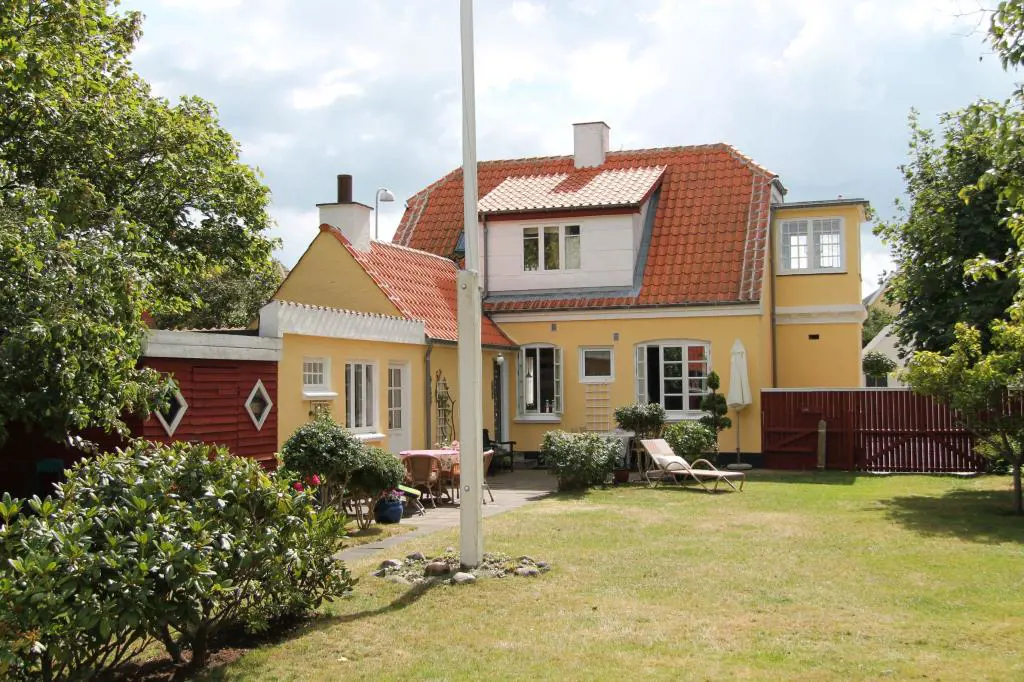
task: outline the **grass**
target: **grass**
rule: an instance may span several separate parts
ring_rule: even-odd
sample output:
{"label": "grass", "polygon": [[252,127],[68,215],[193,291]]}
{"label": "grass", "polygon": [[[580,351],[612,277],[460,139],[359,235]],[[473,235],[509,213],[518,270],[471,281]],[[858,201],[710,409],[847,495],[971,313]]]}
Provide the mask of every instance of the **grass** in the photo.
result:
{"label": "grass", "polygon": [[[609,679],[754,679],[825,680],[866,679],[995,680],[1024,679],[1024,662],[1016,646],[1024,634],[1024,611],[1020,595],[1024,520],[1009,515],[1008,477],[973,479],[806,474],[751,477],[746,492],[711,496],[685,489],[629,487],[594,491],[578,496],[557,496],[485,521],[487,548],[552,561],[555,570],[537,579],[492,580],[465,587],[403,588],[368,576],[384,556],[350,566],[361,579],[352,598],[332,605],[325,617],[280,644],[256,649],[230,665],[206,673],[207,680],[299,680],[410,679],[436,680]],[[401,551],[436,551],[457,543],[454,531],[402,545]]]}

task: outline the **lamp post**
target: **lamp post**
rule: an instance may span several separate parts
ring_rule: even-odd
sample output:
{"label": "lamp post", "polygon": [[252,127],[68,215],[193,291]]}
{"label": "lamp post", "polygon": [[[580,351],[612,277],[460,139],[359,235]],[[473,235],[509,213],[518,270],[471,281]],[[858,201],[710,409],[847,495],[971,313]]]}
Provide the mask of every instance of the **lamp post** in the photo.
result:
{"label": "lamp post", "polygon": [[461,485],[460,528],[460,557],[462,565],[469,568],[479,566],[483,556],[482,503],[481,491],[483,483],[482,400],[481,293],[479,283],[479,242],[477,166],[476,151],[472,0],[461,0],[462,122],[465,257],[464,268],[457,275],[459,396],[460,400]]}
{"label": "lamp post", "polygon": [[374,239],[379,241],[379,203],[384,202],[386,203],[395,201],[395,196],[388,188],[378,188],[375,194],[375,210],[374,208],[375,226]]}

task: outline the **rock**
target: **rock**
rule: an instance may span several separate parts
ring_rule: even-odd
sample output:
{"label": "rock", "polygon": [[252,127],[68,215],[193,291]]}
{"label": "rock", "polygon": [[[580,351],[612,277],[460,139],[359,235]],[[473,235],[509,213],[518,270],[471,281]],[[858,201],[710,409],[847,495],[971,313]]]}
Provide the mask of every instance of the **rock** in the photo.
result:
{"label": "rock", "polygon": [[379,569],[397,568],[401,567],[404,563],[400,560],[394,559],[388,559],[383,561],[380,565]]}
{"label": "rock", "polygon": [[447,563],[437,561],[426,564],[424,571],[425,575],[430,576],[444,575],[450,572],[450,569]]}
{"label": "rock", "polygon": [[462,572],[461,571],[456,573],[452,578],[452,581],[457,584],[461,584],[472,583],[476,581],[476,577],[472,573]]}
{"label": "rock", "polygon": [[537,568],[531,567],[527,567],[523,566],[515,569],[515,575],[523,577],[534,577],[539,576],[540,572]]}
{"label": "rock", "polygon": [[417,551],[409,554],[406,558],[411,561],[423,561],[426,559],[425,555],[421,552]]}
{"label": "rock", "polygon": [[403,577],[399,575],[394,575],[387,578],[388,582],[401,585],[411,585],[410,581]]}

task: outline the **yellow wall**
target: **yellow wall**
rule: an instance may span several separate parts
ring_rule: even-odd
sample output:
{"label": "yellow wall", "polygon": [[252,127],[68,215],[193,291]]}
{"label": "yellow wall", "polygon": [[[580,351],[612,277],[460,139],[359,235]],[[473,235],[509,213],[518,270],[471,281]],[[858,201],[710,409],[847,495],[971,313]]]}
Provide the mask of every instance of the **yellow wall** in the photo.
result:
{"label": "yellow wall", "polygon": [[[861,383],[861,324],[812,324],[778,325],[777,329],[778,359],[778,379],[780,388],[803,388],[820,387],[843,388],[859,387]],[[809,339],[810,335],[819,335],[817,340]]]}
{"label": "yellow wall", "polygon": [[[332,404],[332,416],[341,424],[345,423],[345,394],[344,371],[346,361],[358,360],[376,363],[377,431],[387,434],[387,369],[390,362],[407,363],[410,371],[410,412],[413,447],[423,447],[423,383],[424,370],[423,357],[425,346],[364,341],[286,334],[283,340],[282,356],[278,368],[278,437],[280,446],[302,424],[309,420],[310,402],[302,396],[302,362],[304,357],[324,357],[330,359],[330,389],[338,393]],[[367,441],[387,448],[387,437],[381,440]]]}
{"label": "yellow wall", "polygon": [[776,264],[775,272],[778,272],[780,222],[785,220],[811,218],[843,218],[843,226],[846,272],[833,274],[776,274],[776,299],[778,307],[851,305],[861,303],[860,227],[864,219],[864,208],[860,205],[847,205],[789,209],[782,205],[775,208],[772,227]]}
{"label": "yellow wall", "polygon": [[328,232],[321,232],[313,241],[275,295],[275,299],[356,311],[401,316],[401,313],[338,240]]}
{"label": "yellow wall", "polygon": [[[579,382],[579,346],[613,346],[615,380],[609,388],[612,409],[635,401],[635,347],[638,343],[662,340],[684,340],[709,341],[711,346],[711,368],[721,376],[721,393],[727,393],[730,379],[730,355],[734,340],[739,337],[746,347],[753,404],[742,412],[740,423],[743,452],[760,452],[760,390],[764,385],[768,360],[762,340],[763,316],[754,314],[745,316],[614,320],[582,320],[557,322],[556,332],[551,330],[551,322],[526,322],[504,321],[499,325],[521,344],[548,343],[561,347],[563,356],[563,416],[553,423],[541,423],[515,420],[515,387],[510,385],[509,406],[512,411],[511,436],[517,443],[516,450],[538,450],[544,433],[553,429],[582,430],[586,425],[586,385]],[[736,427],[722,433],[720,444],[724,452],[736,451]],[[515,384],[514,364],[510,369],[510,383]],[[612,340],[617,331],[620,340]],[[736,416],[730,411],[730,419]]]}

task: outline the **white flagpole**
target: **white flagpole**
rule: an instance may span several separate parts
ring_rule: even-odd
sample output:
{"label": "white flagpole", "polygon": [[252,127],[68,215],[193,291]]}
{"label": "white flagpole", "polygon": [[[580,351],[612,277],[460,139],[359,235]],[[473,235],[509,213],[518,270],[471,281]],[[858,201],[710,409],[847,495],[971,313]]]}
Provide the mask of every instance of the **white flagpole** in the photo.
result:
{"label": "white flagpole", "polygon": [[460,426],[459,432],[461,480],[460,537],[461,564],[466,567],[476,567],[481,562],[483,553],[482,506],[483,465],[482,460],[482,404],[481,295],[479,285],[479,243],[477,202],[478,198],[475,119],[473,28],[472,0],[461,0],[462,107],[465,265],[457,277]]}

